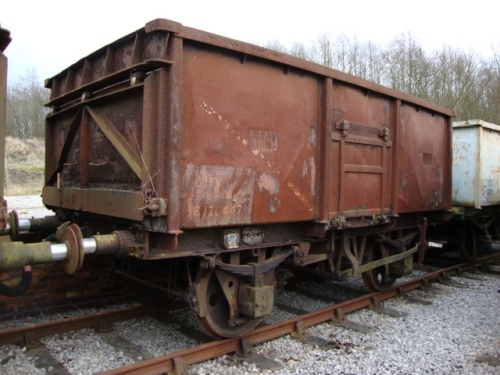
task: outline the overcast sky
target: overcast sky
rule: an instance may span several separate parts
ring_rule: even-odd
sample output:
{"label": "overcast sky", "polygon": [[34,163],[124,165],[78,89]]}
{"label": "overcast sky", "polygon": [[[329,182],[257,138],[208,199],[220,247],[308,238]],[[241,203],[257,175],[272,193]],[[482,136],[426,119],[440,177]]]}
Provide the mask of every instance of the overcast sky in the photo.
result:
{"label": "overcast sky", "polygon": [[286,46],[296,42],[309,46],[323,34],[330,35],[333,40],[341,34],[357,37],[359,41],[370,41],[384,45],[402,33],[411,33],[429,52],[445,45],[475,52],[485,57],[491,57],[492,46],[500,46],[500,29],[498,25],[499,5],[493,0],[443,0],[398,1],[392,0],[333,0],[329,1],[309,0],[304,1],[258,0],[239,1],[235,0],[194,0],[132,1],[90,0],[80,1],[64,0],[3,0],[0,15],[0,24],[11,32],[12,41],[5,53],[9,60],[8,83],[14,83],[30,69],[34,68],[41,79],[52,77],[81,58],[124,35],[143,27],[145,23],[156,18],[167,18],[188,26],[240,40],[261,44],[277,40]]}

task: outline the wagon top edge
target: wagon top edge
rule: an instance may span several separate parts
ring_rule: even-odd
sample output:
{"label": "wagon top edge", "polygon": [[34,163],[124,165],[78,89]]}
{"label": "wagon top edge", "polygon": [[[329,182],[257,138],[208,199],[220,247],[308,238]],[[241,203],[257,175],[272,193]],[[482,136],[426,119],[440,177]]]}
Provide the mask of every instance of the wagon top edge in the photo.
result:
{"label": "wagon top edge", "polygon": [[456,128],[461,128],[480,127],[485,128],[498,132],[500,132],[500,125],[495,124],[484,121],[480,119],[470,119],[472,120],[463,121],[453,122],[453,128],[458,129]]}
{"label": "wagon top edge", "polygon": [[180,38],[237,52],[297,69],[328,78],[357,86],[366,90],[404,101],[451,117],[455,116],[454,111],[431,102],[367,80],[362,78],[305,60],[283,53],[208,32],[185,26],[178,22],[166,19],[155,19],[145,24],[145,26],[106,45],[78,61],[54,76],[46,80],[45,86],[50,89],[53,81],[57,79],[64,79],[71,71],[85,64],[85,62],[104,54],[110,49],[134,38],[139,34],[158,32],[171,33]]}

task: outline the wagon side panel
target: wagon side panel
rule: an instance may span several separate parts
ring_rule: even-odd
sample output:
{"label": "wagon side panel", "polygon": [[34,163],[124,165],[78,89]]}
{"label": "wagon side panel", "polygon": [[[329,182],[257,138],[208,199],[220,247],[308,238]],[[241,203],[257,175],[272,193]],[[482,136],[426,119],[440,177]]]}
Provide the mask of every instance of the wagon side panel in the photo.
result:
{"label": "wagon side panel", "polygon": [[398,163],[399,161],[398,180],[398,207],[400,213],[447,210],[451,209],[451,125],[449,117],[421,109],[414,105],[402,103],[400,111],[400,129]]}
{"label": "wagon side panel", "polygon": [[243,54],[185,41],[183,60],[183,120],[184,128],[180,169],[182,176],[181,221],[184,228],[247,224],[271,223],[312,220],[315,214],[318,114],[319,86],[316,76],[295,70],[288,70],[286,66],[247,56]]}
{"label": "wagon side panel", "polygon": [[483,128],[483,137],[482,146],[483,158],[481,206],[496,206],[500,205],[500,126],[492,127],[488,128]]}
{"label": "wagon side panel", "polygon": [[335,82],[332,100],[332,117],[331,136],[332,164],[330,169],[332,185],[330,191],[330,217],[340,216],[355,217],[385,214],[390,212],[391,178],[391,161],[393,125],[391,118],[391,99],[375,93],[368,93],[362,88],[339,82]]}

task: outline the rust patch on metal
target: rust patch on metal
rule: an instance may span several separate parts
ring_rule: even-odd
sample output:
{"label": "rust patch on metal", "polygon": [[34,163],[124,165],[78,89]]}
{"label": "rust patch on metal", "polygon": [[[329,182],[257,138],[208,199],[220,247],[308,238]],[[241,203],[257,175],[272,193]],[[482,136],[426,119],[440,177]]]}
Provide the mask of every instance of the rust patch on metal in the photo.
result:
{"label": "rust patch on metal", "polygon": [[[248,139],[243,136],[230,122],[221,115],[211,106],[202,99],[201,100],[200,106],[203,111],[216,120],[239,142],[246,148],[256,157],[261,159],[265,164],[270,172],[274,175],[278,177],[282,175],[280,168],[273,162],[267,158],[263,152],[257,149],[252,149],[251,145]],[[293,192],[296,197],[303,203],[310,212],[314,211],[314,206],[306,197],[294,184],[290,182],[287,185]]]}
{"label": "rust patch on metal", "polygon": [[436,170],[436,188],[431,191],[429,199],[427,201],[426,205],[426,209],[436,209],[440,206],[443,199],[443,171],[441,167],[437,167]]}
{"label": "rust patch on metal", "polygon": [[316,165],[314,156],[310,156],[309,159],[310,164],[311,182],[311,192],[312,196],[315,196],[316,191],[315,186],[316,188]]}
{"label": "rust patch on metal", "polygon": [[186,167],[185,188],[188,193],[186,201],[188,214],[187,219],[199,226],[223,225],[230,222],[237,224],[250,223],[251,219],[254,187],[255,181],[255,171],[251,168],[202,165],[198,167],[189,163]]}
{"label": "rust patch on metal", "polygon": [[280,185],[278,180],[275,176],[264,173],[260,175],[258,180],[258,184],[260,191],[264,190],[268,191],[271,195],[278,194]]}
{"label": "rust patch on metal", "polygon": [[482,196],[481,203],[483,205],[491,205],[493,200],[494,190],[494,180],[492,179],[482,179],[482,184],[481,189],[482,193],[481,198]]}
{"label": "rust patch on metal", "polygon": [[316,167],[315,160],[314,156],[310,156],[309,159],[309,163],[305,160],[304,159],[302,170],[302,174],[303,178],[307,178],[308,175],[310,175],[310,179],[311,195],[315,197],[316,173]]}
{"label": "rust patch on metal", "polygon": [[309,201],[300,191],[293,183],[290,182],[286,185],[292,190],[294,194],[307,208],[310,212],[312,212],[314,207],[313,206]]}
{"label": "rust patch on metal", "polygon": [[404,173],[402,176],[400,186],[400,192],[402,193],[406,192],[407,187],[408,185],[408,181],[410,177],[415,175],[415,171],[412,170],[412,171]]}
{"label": "rust patch on metal", "polygon": [[268,208],[270,213],[276,212],[277,206],[281,206],[281,201],[274,195],[278,194],[280,185],[279,181],[276,176],[264,173],[259,176],[258,182],[259,190],[261,191],[266,190],[270,195],[268,202]]}
{"label": "rust patch on metal", "polygon": [[311,148],[316,147],[317,143],[317,130],[315,125],[311,126],[311,133],[308,140],[308,150],[311,150]]}

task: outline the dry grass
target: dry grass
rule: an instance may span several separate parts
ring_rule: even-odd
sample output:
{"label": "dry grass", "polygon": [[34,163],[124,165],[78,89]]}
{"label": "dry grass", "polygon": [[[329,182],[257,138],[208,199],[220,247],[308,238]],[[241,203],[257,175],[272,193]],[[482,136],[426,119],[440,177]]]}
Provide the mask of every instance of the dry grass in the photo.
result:
{"label": "dry grass", "polygon": [[6,163],[7,175],[5,187],[5,196],[22,195],[40,195],[44,181],[44,157],[45,149],[43,140],[35,139],[23,140],[6,136]]}

